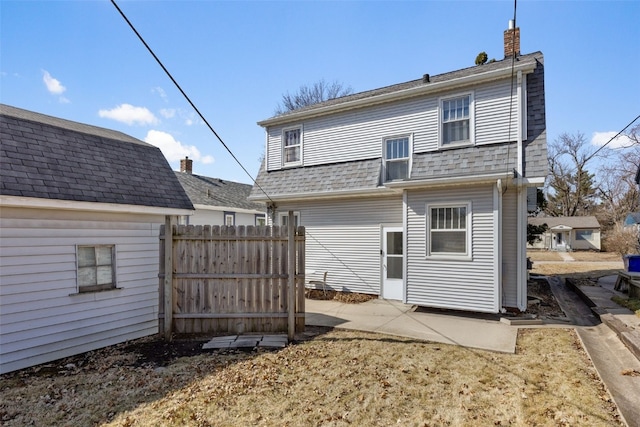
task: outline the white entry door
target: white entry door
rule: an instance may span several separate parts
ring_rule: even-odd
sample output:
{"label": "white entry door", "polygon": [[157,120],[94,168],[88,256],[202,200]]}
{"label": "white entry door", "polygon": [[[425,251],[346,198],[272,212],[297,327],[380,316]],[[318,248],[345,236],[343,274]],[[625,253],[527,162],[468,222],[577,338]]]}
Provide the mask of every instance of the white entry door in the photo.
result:
{"label": "white entry door", "polygon": [[403,298],[404,279],[403,272],[404,259],[403,250],[403,234],[402,227],[383,227],[383,239],[381,251],[382,257],[382,295],[383,299],[402,300]]}

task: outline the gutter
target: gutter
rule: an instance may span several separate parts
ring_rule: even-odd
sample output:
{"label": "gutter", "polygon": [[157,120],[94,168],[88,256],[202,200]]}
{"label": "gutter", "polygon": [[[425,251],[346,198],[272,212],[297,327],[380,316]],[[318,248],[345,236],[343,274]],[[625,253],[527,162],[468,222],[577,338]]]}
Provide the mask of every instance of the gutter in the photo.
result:
{"label": "gutter", "polygon": [[50,199],[0,195],[0,205],[4,208],[12,207],[17,208],[30,208],[55,209],[73,211],[83,211],[102,212],[121,213],[163,215],[193,215],[194,210],[188,209],[156,207],[122,204],[91,202]]}
{"label": "gutter", "polygon": [[[277,116],[272,118],[257,122],[258,125],[265,127],[293,122],[334,113],[342,111],[374,105],[446,90],[452,88],[460,88],[461,86],[475,84],[481,82],[494,80],[511,76],[511,67],[496,70],[453,79],[440,82],[428,83],[407,89],[359,99],[298,112],[293,112],[284,116]],[[518,73],[527,72],[533,72],[537,66],[535,60],[530,62],[517,64],[514,68]]]}

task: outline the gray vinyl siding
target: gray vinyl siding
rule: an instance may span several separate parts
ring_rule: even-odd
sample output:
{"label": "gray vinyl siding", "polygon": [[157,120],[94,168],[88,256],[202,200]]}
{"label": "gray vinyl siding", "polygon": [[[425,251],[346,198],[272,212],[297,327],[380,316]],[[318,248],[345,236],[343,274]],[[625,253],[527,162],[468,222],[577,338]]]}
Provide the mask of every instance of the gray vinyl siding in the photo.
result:
{"label": "gray vinyl siding", "polygon": [[[0,372],[4,373],[121,342],[157,333],[158,299],[159,226],[164,216],[87,213],[4,208],[0,224],[2,239],[2,251],[0,255],[0,334],[1,358]],[[78,294],[76,282],[76,244],[116,244],[116,290]]]}
{"label": "gray vinyl siding", "polygon": [[517,189],[513,186],[509,186],[503,195],[502,234],[502,245],[503,249],[502,268],[502,292],[503,306],[508,307],[517,307],[517,208]]}
{"label": "gray vinyl siding", "polygon": [[[511,97],[511,85],[509,81],[504,81],[499,83],[490,85],[484,85],[476,89],[475,94],[475,122],[476,128],[475,141],[477,145],[488,143],[515,141],[518,134],[518,110],[517,93],[515,83],[513,89],[513,97]],[[511,121],[508,120],[511,114]]]}
{"label": "gray vinyl siding", "polygon": [[[493,189],[491,185],[430,190],[410,191],[407,196],[407,284],[407,303],[433,307],[488,312],[495,312],[499,309],[497,299],[498,292],[494,267],[494,230]],[[440,203],[467,203],[471,202],[472,221],[470,231],[472,233],[471,260],[440,260],[426,257],[426,212],[427,204]]]}
{"label": "gray vinyl siding", "polygon": [[328,286],[335,290],[379,295],[380,291],[380,272],[381,262],[380,253],[381,225],[402,225],[402,196],[390,198],[341,199],[278,205],[279,212],[285,212],[290,209],[300,212],[300,221],[306,230],[306,263],[305,268],[309,279],[321,278],[324,271],[328,272],[327,278]]}
{"label": "gray vinyl siding", "polygon": [[[387,137],[413,134],[413,153],[433,151],[438,149],[438,119],[439,99],[448,93],[434,95],[374,106],[308,120],[303,123],[303,158],[304,166],[378,158],[382,156],[382,140]],[[511,127],[509,126],[510,102],[510,81],[502,81],[480,86],[472,91],[475,105],[475,134],[476,144],[503,142],[516,139],[517,134],[517,104],[514,93]],[[282,167],[281,150],[281,141],[282,129],[296,124],[292,123],[285,126],[274,126],[267,130],[268,149],[267,170],[274,170]],[[463,91],[454,93],[470,93]]]}

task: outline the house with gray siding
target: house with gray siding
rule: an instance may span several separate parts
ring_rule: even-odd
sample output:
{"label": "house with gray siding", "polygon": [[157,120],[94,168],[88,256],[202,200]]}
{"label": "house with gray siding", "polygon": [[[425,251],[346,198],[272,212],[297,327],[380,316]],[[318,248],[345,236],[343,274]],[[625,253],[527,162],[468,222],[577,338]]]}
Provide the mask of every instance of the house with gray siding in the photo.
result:
{"label": "house with gray siding", "polygon": [[179,223],[183,225],[212,225],[243,226],[266,225],[266,204],[247,200],[252,188],[251,185],[200,175],[193,173],[193,161],[187,157],[180,160],[180,171],[174,172],[194,206],[195,212],[191,215],[187,215],[179,217]]}
{"label": "house with gray siding", "polygon": [[0,107],[0,374],[156,333],[158,329],[159,228],[168,217],[192,214],[193,206],[168,163],[158,148],[120,132],[65,120],[5,105]]}
{"label": "house with gray siding", "polygon": [[520,29],[512,27],[504,32],[505,59],[438,75],[425,74],[419,79],[329,100],[260,121],[266,135],[266,155],[253,190],[250,199],[267,203],[273,222],[284,225],[288,210],[294,211],[297,223],[306,227],[306,271],[326,279],[326,287],[342,291],[365,293],[422,306],[495,313],[507,309],[525,310],[527,293],[526,261],[527,188],[543,186],[547,170],[543,53],[520,54]]}

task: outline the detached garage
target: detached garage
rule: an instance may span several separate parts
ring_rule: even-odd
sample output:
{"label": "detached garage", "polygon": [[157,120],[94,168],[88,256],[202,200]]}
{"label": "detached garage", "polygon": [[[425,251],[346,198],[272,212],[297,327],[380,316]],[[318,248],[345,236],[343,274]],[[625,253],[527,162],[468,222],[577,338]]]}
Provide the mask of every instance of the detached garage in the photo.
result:
{"label": "detached garage", "polygon": [[148,335],[157,333],[158,313],[159,229],[166,216],[191,215],[193,206],[160,150],[123,133],[60,119],[0,104],[0,374]]}

